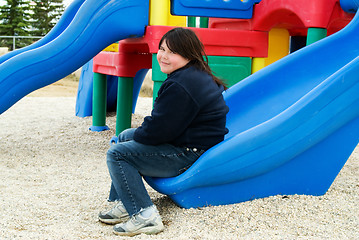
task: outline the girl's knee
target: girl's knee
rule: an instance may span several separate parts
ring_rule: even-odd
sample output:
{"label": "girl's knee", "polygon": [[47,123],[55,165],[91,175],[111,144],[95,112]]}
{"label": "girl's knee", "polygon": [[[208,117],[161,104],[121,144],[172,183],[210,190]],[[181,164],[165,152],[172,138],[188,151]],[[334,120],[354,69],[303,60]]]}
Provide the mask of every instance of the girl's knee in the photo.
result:
{"label": "girl's knee", "polygon": [[112,145],[111,146],[108,150],[107,153],[107,161],[116,160],[123,160],[127,154],[128,154],[130,150],[124,145],[128,145],[128,141],[127,143],[121,143],[120,141],[120,143]]}
{"label": "girl's knee", "polygon": [[107,161],[115,159],[117,159],[120,154],[121,149],[120,145],[122,144],[118,143],[120,144],[115,144],[110,147],[107,152]]}

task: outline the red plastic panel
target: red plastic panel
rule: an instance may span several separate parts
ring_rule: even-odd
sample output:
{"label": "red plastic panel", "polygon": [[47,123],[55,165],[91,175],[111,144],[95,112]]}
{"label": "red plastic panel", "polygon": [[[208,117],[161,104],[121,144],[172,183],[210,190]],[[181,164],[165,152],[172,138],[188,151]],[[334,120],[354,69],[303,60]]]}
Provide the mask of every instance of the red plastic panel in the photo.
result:
{"label": "red plastic panel", "polygon": [[116,76],[127,77],[134,77],[139,70],[144,69],[148,69],[152,68],[152,54],[122,53],[116,52],[102,52],[93,58],[93,71],[99,73]]}

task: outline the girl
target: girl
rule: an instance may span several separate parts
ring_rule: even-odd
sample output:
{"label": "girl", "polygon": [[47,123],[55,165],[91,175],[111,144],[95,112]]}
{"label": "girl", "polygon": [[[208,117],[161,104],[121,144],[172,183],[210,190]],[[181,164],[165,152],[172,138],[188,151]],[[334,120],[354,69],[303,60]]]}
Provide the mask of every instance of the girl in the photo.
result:
{"label": "girl", "polygon": [[163,177],[173,177],[179,175],[192,165],[205,151],[223,140],[225,135],[228,131],[225,126],[228,109],[221,94],[226,88],[223,82],[212,74],[207,57],[204,52],[203,45],[192,30],[181,28],[175,28],[166,33],[160,41],[157,59],[162,72],[168,74],[168,78],[164,82],[159,90],[151,115],[146,117],[140,127],[123,131],[119,136],[118,143],[112,146],[107,153],[107,163],[112,182],[109,201],[118,201],[112,209],[99,213],[99,220],[105,223],[114,224],[114,233],[121,235],[133,236],[140,233],[153,234],[163,231],[164,227],[158,211],[152,202],[143,184],[142,176]]}

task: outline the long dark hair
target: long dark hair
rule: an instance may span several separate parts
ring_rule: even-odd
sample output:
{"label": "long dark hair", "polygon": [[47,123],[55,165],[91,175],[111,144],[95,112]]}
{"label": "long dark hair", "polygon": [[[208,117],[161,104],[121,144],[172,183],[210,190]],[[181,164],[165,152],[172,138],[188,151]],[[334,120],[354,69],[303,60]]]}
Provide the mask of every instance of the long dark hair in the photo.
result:
{"label": "long dark hair", "polygon": [[208,73],[218,85],[222,85],[226,89],[228,88],[223,81],[217,77],[213,75],[212,71],[208,63],[208,57],[204,51],[204,47],[202,43],[198,38],[196,34],[191,30],[186,28],[182,28],[178,27],[180,28],[175,28],[171,30],[164,34],[159,43],[159,49],[163,42],[166,41],[166,44],[171,51],[178,54],[187,59],[191,61],[189,64],[193,65],[199,69]]}

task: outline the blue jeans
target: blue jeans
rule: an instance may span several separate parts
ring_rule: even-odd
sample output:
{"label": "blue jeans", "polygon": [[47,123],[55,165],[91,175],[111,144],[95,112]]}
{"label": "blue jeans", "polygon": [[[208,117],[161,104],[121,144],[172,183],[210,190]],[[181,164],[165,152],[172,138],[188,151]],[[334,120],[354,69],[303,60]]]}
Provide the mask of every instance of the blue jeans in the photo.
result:
{"label": "blue jeans", "polygon": [[112,182],[109,197],[109,201],[121,200],[130,216],[137,214],[140,210],[153,205],[143,183],[142,176],[161,177],[173,177],[179,175],[192,165],[199,158],[201,151],[194,151],[185,147],[176,147],[170,144],[164,144],[155,146],[142,144],[133,140],[133,136],[135,129],[127,129],[119,135],[118,143],[111,146],[107,153],[107,163]]}

